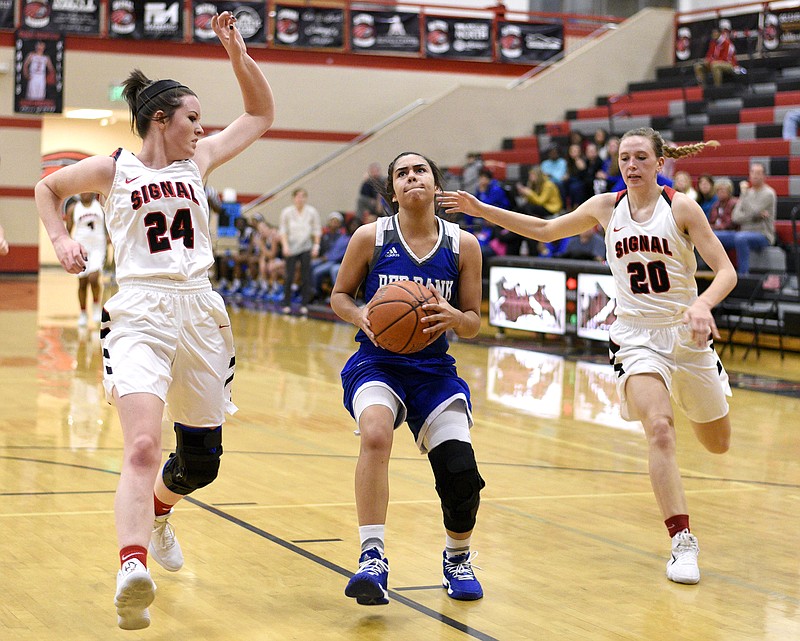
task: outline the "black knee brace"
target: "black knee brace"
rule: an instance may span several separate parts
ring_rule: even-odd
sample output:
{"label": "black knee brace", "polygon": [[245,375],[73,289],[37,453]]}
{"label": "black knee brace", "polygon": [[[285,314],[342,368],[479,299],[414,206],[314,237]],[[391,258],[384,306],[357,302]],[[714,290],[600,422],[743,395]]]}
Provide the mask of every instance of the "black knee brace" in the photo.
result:
{"label": "black knee brace", "polygon": [[177,440],[176,451],[172,453],[163,468],[162,476],[165,486],[171,491],[177,494],[186,495],[211,483],[217,476],[220,464],[220,458],[223,452],[221,426],[215,429],[197,429],[187,428],[179,423],[174,423]]}
{"label": "black knee brace", "polygon": [[480,500],[480,490],[486,486],[478,471],[473,449],[470,443],[454,440],[447,440],[436,447],[427,454],[436,480],[436,489],[441,501],[445,529],[458,533],[470,532],[474,527]]}

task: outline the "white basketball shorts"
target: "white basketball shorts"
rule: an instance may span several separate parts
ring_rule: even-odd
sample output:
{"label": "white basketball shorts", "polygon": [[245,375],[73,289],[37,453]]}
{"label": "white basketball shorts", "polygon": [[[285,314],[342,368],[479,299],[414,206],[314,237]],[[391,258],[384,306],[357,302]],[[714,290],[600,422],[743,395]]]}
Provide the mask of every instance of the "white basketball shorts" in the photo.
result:
{"label": "white basketball shorts", "polygon": [[113,403],[113,389],[121,396],[133,393],[150,393],[165,401],[170,419],[193,427],[214,427],[223,424],[225,413],[233,414],[237,409],[231,401],[231,385],[234,373],[235,355],[230,321],[222,299],[212,288],[207,278],[183,282],[151,278],[147,279],[128,279],[120,285],[120,290],[104,306],[107,315],[101,325],[104,366],[104,385],[107,399]]}
{"label": "white basketball shorts", "polygon": [[610,350],[611,362],[617,374],[617,389],[620,396],[622,417],[627,420],[638,420],[634,413],[633,407],[628,405],[625,387],[628,377],[635,374],[656,373],[663,379],[675,403],[692,422],[703,423],[713,421],[725,416],[729,409],[726,397],[732,395],[727,374],[710,341],[704,347],[699,347],[692,341],[691,330],[681,322],[667,326],[650,326],[645,322],[616,319],[610,330]]}

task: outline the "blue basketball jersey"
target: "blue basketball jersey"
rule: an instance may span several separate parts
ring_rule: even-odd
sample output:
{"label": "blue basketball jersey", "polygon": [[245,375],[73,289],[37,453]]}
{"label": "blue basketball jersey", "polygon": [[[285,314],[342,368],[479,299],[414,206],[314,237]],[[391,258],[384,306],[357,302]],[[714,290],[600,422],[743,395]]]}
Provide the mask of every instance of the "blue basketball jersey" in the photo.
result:
{"label": "blue basketball jersey", "polygon": [[[406,243],[399,226],[398,215],[378,219],[376,233],[374,253],[365,282],[365,298],[370,301],[379,288],[389,283],[404,280],[413,280],[427,287],[435,287],[453,307],[458,308],[459,250],[460,230],[457,224],[445,221],[437,217],[439,232],[438,240],[428,254],[422,257],[416,256]],[[443,334],[438,340],[414,355],[421,357],[443,354],[448,350],[447,338]],[[362,344],[361,351],[371,348],[376,352],[387,354],[385,350],[375,347],[360,329],[355,339]]]}
{"label": "blue basketball jersey", "polygon": [[[471,413],[470,391],[467,383],[458,376],[454,359],[447,351],[449,346],[444,334],[422,351],[409,354],[396,354],[373,345],[360,329],[355,338],[360,344],[358,351],[347,361],[341,373],[345,408],[354,416],[353,400],[356,393],[362,386],[377,383],[391,389],[405,406],[405,419],[419,445],[422,440],[424,426],[432,421],[443,410],[456,400],[462,400]],[[406,243],[396,216],[378,219],[374,252],[365,282],[365,296],[369,301],[381,286],[393,281],[413,280],[427,286],[434,286],[453,307],[458,307],[459,255],[460,227],[437,217],[439,236],[432,250],[424,257],[417,257]]]}

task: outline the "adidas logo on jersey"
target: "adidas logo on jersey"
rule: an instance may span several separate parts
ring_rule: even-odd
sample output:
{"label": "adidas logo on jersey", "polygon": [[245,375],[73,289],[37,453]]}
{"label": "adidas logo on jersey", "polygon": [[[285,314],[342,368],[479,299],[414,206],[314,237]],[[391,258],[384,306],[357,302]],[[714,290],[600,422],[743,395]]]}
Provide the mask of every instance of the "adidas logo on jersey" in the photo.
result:
{"label": "adidas logo on jersey", "polygon": [[396,247],[392,246],[385,254],[384,257],[387,258],[396,258],[400,256],[399,252],[397,251]]}

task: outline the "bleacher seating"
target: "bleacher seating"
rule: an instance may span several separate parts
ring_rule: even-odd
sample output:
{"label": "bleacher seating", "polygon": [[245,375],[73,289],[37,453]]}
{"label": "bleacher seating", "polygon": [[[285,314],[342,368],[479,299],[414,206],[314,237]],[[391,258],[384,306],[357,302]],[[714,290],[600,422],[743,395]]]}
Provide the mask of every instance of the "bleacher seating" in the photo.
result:
{"label": "bleacher seating", "polygon": [[791,244],[791,232],[786,224],[794,207],[800,206],[800,140],[786,141],[782,139],[782,119],[787,110],[800,105],[800,59],[796,56],[773,56],[741,61],[748,73],[736,77],[720,87],[698,87],[690,64],[658,68],[655,80],[629,83],[627,94],[597,97],[596,105],[567,111],[564,120],[535,124],[533,135],[504,139],[500,150],[485,150],[482,157],[493,162],[494,177],[507,182],[526,179],[528,169],[539,162],[548,146],[555,142],[566,149],[568,133],[574,129],[590,137],[598,127],[619,134],[634,127],[651,126],[660,131],[669,142],[680,145],[714,138],[723,144],[717,149],[706,149],[701,156],[677,160],[675,169],[684,169],[695,177],[701,173],[731,177],[738,194],[738,182],[747,178],[749,162],[758,159],[766,164],[768,182],[778,194],[778,234],[781,244]]}
{"label": "bleacher seating", "polygon": [[[707,148],[700,156],[677,160],[674,168],[686,170],[695,178],[702,173],[729,177],[733,182],[738,196],[738,183],[747,178],[750,161],[757,160],[764,162],[767,172],[766,182],[776,190],[778,201],[776,227],[778,248],[767,251],[761,257],[755,251],[751,259],[755,266],[770,271],[783,264],[790,274],[800,273],[791,222],[792,211],[800,207],[800,140],[787,141],[782,139],[782,121],[787,110],[800,106],[800,57],[783,55],[740,61],[748,72],[730,79],[720,87],[697,85],[691,64],[687,64],[658,68],[655,80],[630,83],[626,94],[598,97],[594,106],[577,108],[566,112],[564,120],[535,124],[533,135],[504,139],[500,150],[484,151],[483,157],[494,162],[492,168],[497,178],[508,183],[525,179],[529,168],[539,162],[547,148],[554,143],[566,150],[570,131],[579,131],[589,138],[599,127],[618,135],[632,128],[652,125],[670,144],[685,144],[714,139],[722,143],[719,148]],[[797,279],[794,275],[792,301],[797,302]]]}

